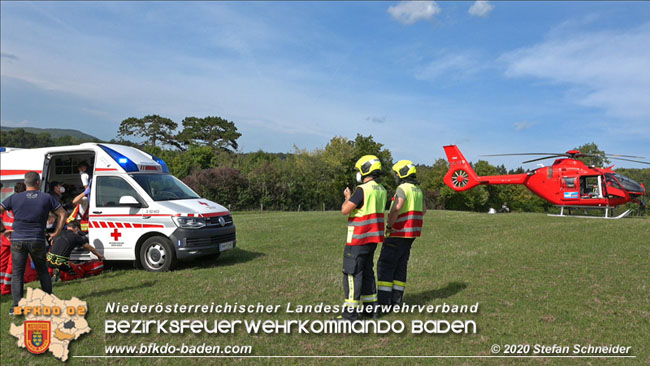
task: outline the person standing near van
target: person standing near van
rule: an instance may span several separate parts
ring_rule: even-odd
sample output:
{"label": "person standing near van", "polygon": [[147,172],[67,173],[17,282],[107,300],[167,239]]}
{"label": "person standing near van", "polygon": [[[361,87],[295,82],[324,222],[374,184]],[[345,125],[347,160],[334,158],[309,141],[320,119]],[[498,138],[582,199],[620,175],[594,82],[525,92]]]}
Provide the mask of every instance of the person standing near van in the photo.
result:
{"label": "person standing near van", "polygon": [[[0,294],[5,295],[11,293],[12,263],[11,256],[11,242],[8,236],[0,235]],[[10,211],[6,211],[1,214],[1,220],[4,227],[1,231],[11,230],[13,225],[14,219],[13,213]],[[24,182],[19,182],[14,185],[13,192],[14,194],[24,192],[26,189]],[[31,266],[27,266],[25,277],[28,278],[27,283],[33,277],[31,273],[26,273],[31,271]],[[0,182],[0,187],[2,186]]]}
{"label": "person standing near van", "polygon": [[406,284],[407,268],[412,244],[416,238],[420,236],[423,222],[423,216],[426,212],[426,207],[420,187],[416,177],[416,168],[412,162],[407,160],[400,160],[392,167],[398,184],[388,216],[386,230],[386,238],[382,246],[377,268],[378,278],[377,282],[378,288],[378,297],[379,305],[401,305]]}
{"label": "person standing near van", "polygon": [[5,231],[4,235],[10,235],[11,241],[12,267],[13,274],[11,282],[11,287],[13,299],[13,305],[10,313],[13,313],[13,308],[17,306],[24,293],[24,273],[28,255],[31,257],[37,271],[42,290],[48,294],[52,294],[52,285],[46,262],[46,245],[45,232],[48,215],[50,211],[54,211],[58,216],[58,222],[56,230],[49,236],[53,238],[59,235],[64,225],[66,213],[62,206],[49,194],[40,191],[41,181],[39,174],[33,171],[25,174],[26,191],[10,196],[0,204],[0,213],[10,210],[14,213],[14,221],[12,230],[5,230],[4,225],[0,226],[0,231]]}

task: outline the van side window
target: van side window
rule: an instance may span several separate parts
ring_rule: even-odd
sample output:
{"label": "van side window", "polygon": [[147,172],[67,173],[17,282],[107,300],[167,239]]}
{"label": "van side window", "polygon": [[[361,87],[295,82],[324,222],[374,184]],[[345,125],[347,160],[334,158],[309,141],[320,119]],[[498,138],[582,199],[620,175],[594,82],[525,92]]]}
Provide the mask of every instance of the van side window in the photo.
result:
{"label": "van side window", "polygon": [[0,193],[0,201],[3,201],[10,196],[14,194],[14,188],[16,184],[17,183],[25,181],[23,180],[25,179],[20,179],[18,180],[6,180],[2,181],[3,186]]}
{"label": "van side window", "polygon": [[119,201],[121,196],[132,196],[141,203],[143,201],[138,194],[125,180],[120,177],[112,176],[100,176],[95,178],[96,182],[96,207],[119,207]]}

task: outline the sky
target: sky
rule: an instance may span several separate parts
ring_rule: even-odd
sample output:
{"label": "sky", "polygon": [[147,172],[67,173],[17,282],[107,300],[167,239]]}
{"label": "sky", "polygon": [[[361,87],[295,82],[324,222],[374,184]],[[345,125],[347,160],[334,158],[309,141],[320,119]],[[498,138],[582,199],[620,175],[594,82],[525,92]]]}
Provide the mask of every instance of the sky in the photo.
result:
{"label": "sky", "polygon": [[[521,166],[521,157],[480,157],[484,154],[524,152],[563,152],[592,141],[607,153],[650,156],[650,2],[399,1],[361,2],[210,2],[0,2],[1,66],[1,126],[77,129],[103,139],[115,138],[121,120],[158,113],[179,123],[187,116],[218,116],[234,121],[241,135],[240,151],[292,152],[296,148],[311,150],[322,148],[335,136],[370,135],[391,150],[394,160],[407,159],[428,166],[444,156],[443,145],[456,144],[470,161],[481,159],[510,168]],[[618,167],[648,167],[630,162],[614,161]]]}

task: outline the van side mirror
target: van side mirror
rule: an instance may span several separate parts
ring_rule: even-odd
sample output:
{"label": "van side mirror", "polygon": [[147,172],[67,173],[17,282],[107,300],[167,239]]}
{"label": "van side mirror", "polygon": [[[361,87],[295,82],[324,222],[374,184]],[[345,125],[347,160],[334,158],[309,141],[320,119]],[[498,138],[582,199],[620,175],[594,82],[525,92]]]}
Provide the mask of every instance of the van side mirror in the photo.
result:
{"label": "van side mirror", "polygon": [[119,206],[138,207],[142,207],[141,203],[136,200],[133,196],[127,196],[129,195],[120,197],[119,202]]}

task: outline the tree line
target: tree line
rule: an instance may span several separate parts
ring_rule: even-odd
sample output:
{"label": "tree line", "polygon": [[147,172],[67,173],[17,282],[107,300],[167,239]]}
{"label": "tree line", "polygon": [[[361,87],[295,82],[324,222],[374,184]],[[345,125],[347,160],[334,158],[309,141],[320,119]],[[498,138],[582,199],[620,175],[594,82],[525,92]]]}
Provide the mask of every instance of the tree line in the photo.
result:
{"label": "tree line", "polygon": [[[368,154],[379,156],[383,169],[382,183],[391,195],[397,187],[390,169],[394,162],[390,150],[371,136],[358,135],[353,139],[338,136],[331,139],[325,147],[312,150],[296,148],[291,153],[272,153],[261,151],[250,153],[238,152],[237,140],[241,136],[234,123],[219,117],[186,117],[180,124],[155,114],[141,118],[130,117],[121,122],[116,138],[108,142],[134,146],[159,157],[167,163],[171,173],[186,183],[201,196],[222,204],[233,210],[336,210],[340,208],[343,189],[356,186],[354,164],[359,157]],[[441,157],[430,165],[417,165],[417,174],[429,208],[484,212],[491,208],[499,209],[505,202],[513,212],[550,212],[555,207],[532,193],[522,185],[482,185],[460,194],[443,184],[443,178],[448,170],[448,162]],[[67,136],[54,139],[43,134],[34,134],[18,129],[2,132],[0,145],[29,148],[45,146],[76,144],[88,141]],[[478,175],[497,175],[523,173],[523,168],[507,170],[503,165],[496,166],[482,160],[470,163]],[[650,183],[650,169],[618,169],[617,171],[637,181]],[[582,152],[598,154],[603,153],[594,142],[576,148]],[[609,162],[601,158],[586,163],[600,166]],[[639,207],[633,203],[629,207]]]}

